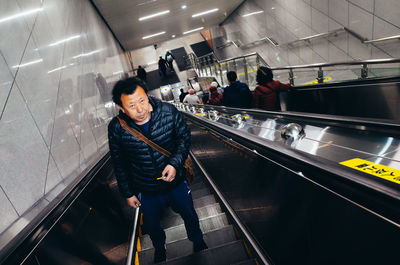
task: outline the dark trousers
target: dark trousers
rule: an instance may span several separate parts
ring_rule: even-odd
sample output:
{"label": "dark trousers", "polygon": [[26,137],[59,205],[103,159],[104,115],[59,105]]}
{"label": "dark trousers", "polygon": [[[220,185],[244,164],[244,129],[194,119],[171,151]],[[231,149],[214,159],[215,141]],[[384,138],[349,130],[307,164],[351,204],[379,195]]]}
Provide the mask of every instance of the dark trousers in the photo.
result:
{"label": "dark trousers", "polygon": [[163,211],[168,204],[176,212],[180,214],[183,219],[188,237],[189,240],[196,243],[201,242],[203,238],[202,232],[199,225],[199,220],[196,212],[194,208],[190,189],[186,181],[184,181],[174,189],[164,194],[155,195],[141,194],[138,196],[141,203],[141,209],[143,213],[143,220],[145,228],[151,238],[154,248],[159,249],[164,247],[166,238],[165,233],[160,223]]}

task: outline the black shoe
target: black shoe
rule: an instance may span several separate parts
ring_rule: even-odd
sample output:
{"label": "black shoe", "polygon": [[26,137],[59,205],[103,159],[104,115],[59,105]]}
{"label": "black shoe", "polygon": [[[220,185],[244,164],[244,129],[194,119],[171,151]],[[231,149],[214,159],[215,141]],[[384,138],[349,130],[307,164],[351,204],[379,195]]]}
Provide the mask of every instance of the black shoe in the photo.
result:
{"label": "black shoe", "polygon": [[166,250],[164,246],[163,248],[157,249],[155,249],[154,256],[154,263],[157,263],[162,262],[166,260]]}
{"label": "black shoe", "polygon": [[201,242],[197,243],[193,243],[193,248],[194,252],[199,252],[203,250],[208,249],[208,247],[204,241],[203,239]]}

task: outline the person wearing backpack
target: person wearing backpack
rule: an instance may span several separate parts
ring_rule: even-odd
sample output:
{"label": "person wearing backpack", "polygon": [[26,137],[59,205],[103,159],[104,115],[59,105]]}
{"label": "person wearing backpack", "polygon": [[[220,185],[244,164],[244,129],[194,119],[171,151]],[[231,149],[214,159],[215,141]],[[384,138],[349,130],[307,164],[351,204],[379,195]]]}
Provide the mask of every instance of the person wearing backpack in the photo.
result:
{"label": "person wearing backpack", "polygon": [[273,75],[272,70],[266,67],[262,66],[257,70],[256,80],[258,84],[254,90],[253,99],[253,108],[257,108],[265,110],[274,111],[281,111],[278,93],[282,91],[286,91],[292,86],[289,84],[285,84],[273,79]]}

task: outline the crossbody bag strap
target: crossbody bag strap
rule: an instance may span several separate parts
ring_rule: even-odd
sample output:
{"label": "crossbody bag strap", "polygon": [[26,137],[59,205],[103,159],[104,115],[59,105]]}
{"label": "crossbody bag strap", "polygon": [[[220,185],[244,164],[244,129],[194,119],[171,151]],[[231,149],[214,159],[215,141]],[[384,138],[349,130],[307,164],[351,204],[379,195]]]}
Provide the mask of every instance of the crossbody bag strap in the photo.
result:
{"label": "crossbody bag strap", "polygon": [[170,157],[171,153],[165,149],[153,142],[146,137],[141,133],[135,129],[129,126],[124,120],[117,116],[118,119],[122,127],[127,131],[133,136],[138,139],[144,142],[159,152],[163,154],[168,157]]}

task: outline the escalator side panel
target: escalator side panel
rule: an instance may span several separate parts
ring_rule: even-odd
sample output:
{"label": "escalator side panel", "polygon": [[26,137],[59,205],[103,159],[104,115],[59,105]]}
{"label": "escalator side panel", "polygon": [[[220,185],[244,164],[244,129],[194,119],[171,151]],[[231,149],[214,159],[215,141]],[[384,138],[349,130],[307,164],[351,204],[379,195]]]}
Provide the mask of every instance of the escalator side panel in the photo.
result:
{"label": "escalator side panel", "polygon": [[[246,152],[219,140],[198,127],[191,125],[192,133],[192,150],[194,154],[224,194],[226,198],[240,218],[275,264],[397,264],[398,259],[396,249],[400,242],[400,232],[398,227],[323,188],[276,164],[260,158],[252,153]],[[310,170],[310,173],[319,174]],[[309,172],[303,172],[306,176]]]}

